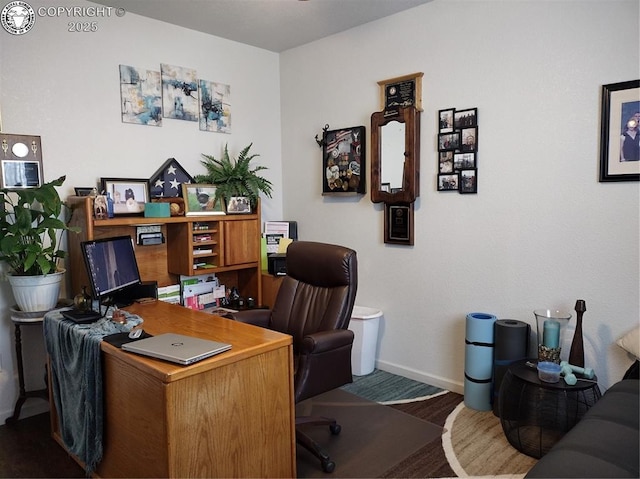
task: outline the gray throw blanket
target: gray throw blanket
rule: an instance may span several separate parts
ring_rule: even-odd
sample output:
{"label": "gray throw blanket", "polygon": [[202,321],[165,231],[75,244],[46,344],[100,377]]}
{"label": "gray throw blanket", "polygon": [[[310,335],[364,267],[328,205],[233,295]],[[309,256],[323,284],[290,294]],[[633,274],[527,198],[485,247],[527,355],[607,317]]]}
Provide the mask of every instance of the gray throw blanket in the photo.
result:
{"label": "gray throw blanket", "polygon": [[142,322],[142,318],[125,312],[127,320],[125,324],[119,324],[109,320],[112,311],[108,310],[107,316],[92,324],[78,324],[62,317],[58,309],[45,314],[43,325],[46,347],[50,360],[53,396],[57,413],[61,438],[68,450],[84,462],[87,476],[92,474],[101,460],[103,449],[103,394],[102,369],[100,343],[105,336],[129,331]]}

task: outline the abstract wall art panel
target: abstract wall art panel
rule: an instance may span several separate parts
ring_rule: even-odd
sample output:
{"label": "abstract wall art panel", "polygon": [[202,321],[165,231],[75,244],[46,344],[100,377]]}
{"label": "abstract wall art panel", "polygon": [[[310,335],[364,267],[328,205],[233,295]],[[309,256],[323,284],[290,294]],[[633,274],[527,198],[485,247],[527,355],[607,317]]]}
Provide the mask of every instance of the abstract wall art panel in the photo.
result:
{"label": "abstract wall art panel", "polygon": [[190,121],[198,121],[199,102],[198,99],[198,87],[197,74],[196,70],[163,64],[161,64],[163,117],[168,118]]}
{"label": "abstract wall art panel", "polygon": [[200,80],[199,84],[200,88],[200,108],[199,129],[202,131],[207,131],[225,133],[231,133],[231,110],[230,85],[212,82],[204,80]]}
{"label": "abstract wall art panel", "polygon": [[129,123],[146,125],[151,126],[162,126],[162,105],[160,72],[146,70],[120,64],[121,115],[123,123]]}

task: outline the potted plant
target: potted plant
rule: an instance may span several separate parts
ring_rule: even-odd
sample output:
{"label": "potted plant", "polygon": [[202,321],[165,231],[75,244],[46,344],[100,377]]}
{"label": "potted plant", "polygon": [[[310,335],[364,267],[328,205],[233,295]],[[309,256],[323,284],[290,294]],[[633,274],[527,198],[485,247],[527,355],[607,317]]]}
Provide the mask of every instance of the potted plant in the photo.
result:
{"label": "potted plant", "polygon": [[216,185],[216,200],[224,199],[227,203],[233,198],[245,198],[249,200],[252,211],[256,207],[260,193],[264,193],[267,197],[271,198],[272,188],[272,182],[257,174],[259,171],[266,170],[266,166],[257,166],[252,169],[250,162],[260,154],[249,154],[252,143],[243,149],[235,160],[231,159],[228,152],[228,145],[225,144],[224,152],[221,158],[216,160],[215,156],[203,154],[204,159],[200,162],[206,169],[207,173],[202,175],[196,175],[194,179],[195,183],[204,183]]}
{"label": "potted plant", "polygon": [[0,189],[0,261],[6,262],[10,269],[8,276],[17,303],[21,310],[27,312],[46,311],[56,306],[62,278],[65,271],[58,263],[67,253],[59,248],[62,232],[68,230],[78,232],[78,228],[69,227],[60,217],[63,205],[56,188],[62,185],[66,177],[62,177],[36,188],[14,189]]}

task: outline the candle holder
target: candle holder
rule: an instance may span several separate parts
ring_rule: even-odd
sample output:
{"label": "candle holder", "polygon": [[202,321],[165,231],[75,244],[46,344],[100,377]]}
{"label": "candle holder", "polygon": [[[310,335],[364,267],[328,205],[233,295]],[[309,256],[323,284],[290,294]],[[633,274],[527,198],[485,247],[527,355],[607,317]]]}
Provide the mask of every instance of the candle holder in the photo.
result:
{"label": "candle holder", "polygon": [[571,317],[571,313],[564,311],[539,309],[534,311],[536,319],[538,343],[538,359],[540,362],[544,361],[553,362],[559,364],[561,360],[560,356],[564,333],[569,323]]}

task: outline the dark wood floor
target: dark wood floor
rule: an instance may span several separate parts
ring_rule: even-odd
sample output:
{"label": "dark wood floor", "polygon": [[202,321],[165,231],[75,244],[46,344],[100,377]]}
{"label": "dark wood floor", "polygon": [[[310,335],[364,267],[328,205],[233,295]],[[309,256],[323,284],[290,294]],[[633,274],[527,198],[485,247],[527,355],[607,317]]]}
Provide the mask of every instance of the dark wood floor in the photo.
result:
{"label": "dark wood floor", "polygon": [[9,478],[80,478],[85,477],[85,472],[52,438],[50,434],[50,423],[49,412],[20,420],[13,424],[0,426],[0,477]]}

